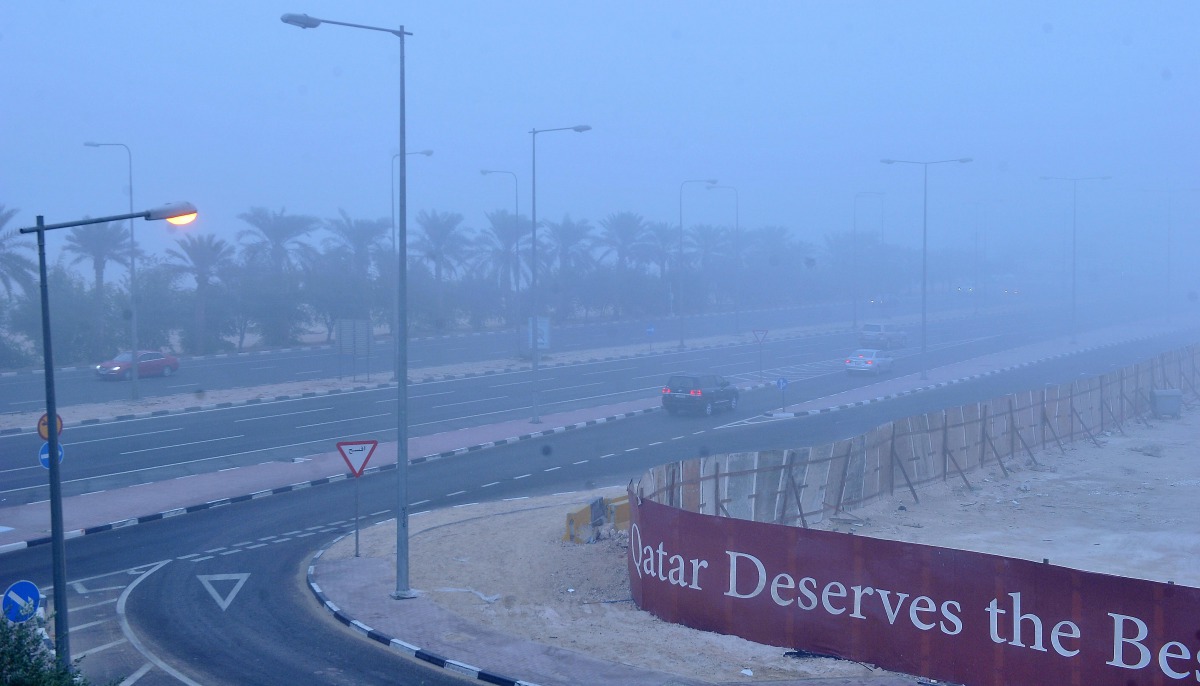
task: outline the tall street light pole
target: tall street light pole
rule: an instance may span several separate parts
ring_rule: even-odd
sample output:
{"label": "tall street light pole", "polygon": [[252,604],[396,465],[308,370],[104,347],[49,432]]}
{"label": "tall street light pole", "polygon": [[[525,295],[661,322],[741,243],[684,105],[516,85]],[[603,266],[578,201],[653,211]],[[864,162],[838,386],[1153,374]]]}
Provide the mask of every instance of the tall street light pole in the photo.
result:
{"label": "tall street light pole", "polygon": [[[401,156],[399,152],[391,157],[390,165],[391,179],[391,197],[390,208],[392,213],[391,226],[391,235],[392,251],[394,256],[397,249],[396,204],[396,172],[397,162]],[[398,342],[397,329],[400,318],[400,300],[397,292],[393,292],[392,303],[393,308],[390,329],[394,349]],[[427,149],[419,151],[406,152],[405,156],[422,155],[427,157],[433,155],[433,150]],[[392,380],[399,382],[399,371],[394,369]]]}
{"label": "tall street light pole", "polygon": [[[136,271],[136,248],[134,230],[134,223],[131,218],[129,222],[129,238],[130,252],[129,257],[130,322],[130,334],[132,361],[131,376],[131,388],[132,400],[140,399],[139,378],[139,354],[137,304],[137,292],[135,283]],[[128,145],[121,143],[108,143],[87,141],[83,144],[88,147],[124,147],[128,160],[128,181],[129,213],[133,214],[132,155]]]}
{"label": "tall street light pole", "polygon": [[[396,301],[403,310],[396,333],[396,358],[394,368],[397,379],[397,497],[396,554],[396,573],[395,588],[391,596],[396,599],[416,598],[409,585],[408,484],[408,409],[407,405],[408,335],[407,292],[407,209],[406,186],[406,155],[398,154],[398,205],[397,210],[399,233],[396,243],[397,271],[397,290]],[[405,35],[413,35],[401,25],[396,29],[363,25],[316,18],[303,14],[288,13],[281,16],[282,22],[304,29],[317,28],[323,23],[392,34],[399,39],[399,152],[406,152],[405,109]]]}
{"label": "tall street light pole", "polygon": [[1111,176],[1095,177],[1058,177],[1042,176],[1041,180],[1057,180],[1070,182],[1072,187],[1072,221],[1071,244],[1071,293],[1069,342],[1073,344],[1077,342],[1077,185],[1079,181],[1108,180]]}
{"label": "tall street light pole", "polygon": [[858,250],[857,241],[857,225],[858,201],[859,197],[880,196],[884,193],[871,191],[856,192],[853,199],[852,242],[852,261],[851,270],[852,292],[852,331],[858,332],[858,313],[857,306],[860,298],[858,289],[859,283],[859,271],[857,267]]}
{"label": "tall street light pole", "polygon": [[1171,294],[1173,290],[1172,270],[1173,236],[1173,197],[1175,193],[1200,190],[1195,188],[1185,188],[1181,189],[1143,189],[1143,192],[1158,192],[1165,193],[1167,198],[1166,248],[1166,291],[1164,299],[1167,304],[1167,322],[1171,320],[1171,305],[1173,301]]}
{"label": "tall street light pole", "polygon": [[540,423],[539,371],[540,351],[541,346],[538,289],[538,257],[536,189],[536,136],[541,133],[560,131],[573,131],[581,133],[591,130],[591,125],[575,125],[577,126],[546,129],[531,129],[532,156],[531,175],[531,209],[532,231],[531,258],[531,282],[530,286],[531,308],[530,341],[531,345],[533,398],[533,415],[530,423]]}
{"label": "tall street light pole", "polygon": [[[515,172],[504,170],[494,170],[484,169],[480,171],[481,175],[485,176],[493,174],[506,174],[512,177],[514,185],[514,210],[513,215],[514,225],[514,229],[519,230],[519,190],[518,178]],[[519,356],[521,348],[521,339],[522,327],[519,322],[519,317],[515,327],[517,338],[517,345],[516,349]],[[519,303],[519,284],[520,278],[519,261],[518,259],[517,276],[517,282],[515,286],[514,300]]]}
{"label": "tall street light pole", "polygon": [[971,163],[972,158],[953,159],[936,161],[915,161],[884,159],[880,161],[885,164],[918,164],[923,166],[923,214],[922,237],[922,274],[921,291],[922,295],[921,310],[921,372],[920,377],[923,381],[928,379],[927,368],[927,211],[927,190],[928,166],[932,164],[953,163]]}
{"label": "tall street light pole", "polygon": [[682,274],[684,255],[683,193],[684,185],[695,183],[701,183],[715,186],[719,182],[715,179],[689,179],[681,182],[679,189],[679,240],[675,279],[675,290],[672,305],[678,320],[680,340],[678,348],[685,349],[685,330],[681,299],[682,291]]}
{"label": "tall street light pole", "polygon": [[58,455],[61,448],[59,443],[50,319],[45,246],[45,231],[138,218],[150,220],[165,220],[177,225],[188,224],[198,216],[195,207],[186,202],[171,204],[141,212],[46,225],[42,214],[36,217],[36,226],[18,230],[20,234],[36,233],[38,250],[46,414],[50,428],[48,432],[49,480],[52,538],[52,563],[56,660],[64,669],[71,665],[69,641],[69,615],[66,592],[65,537],[62,507],[61,476]]}
{"label": "tall street light pole", "polygon": [[743,247],[740,241],[740,202],[737,188],[729,185],[718,185],[714,184],[706,186],[707,190],[725,189],[734,191],[735,201],[735,228],[733,241],[734,245],[735,263],[738,273],[734,280],[734,333],[740,333],[740,285],[743,281],[741,272]]}

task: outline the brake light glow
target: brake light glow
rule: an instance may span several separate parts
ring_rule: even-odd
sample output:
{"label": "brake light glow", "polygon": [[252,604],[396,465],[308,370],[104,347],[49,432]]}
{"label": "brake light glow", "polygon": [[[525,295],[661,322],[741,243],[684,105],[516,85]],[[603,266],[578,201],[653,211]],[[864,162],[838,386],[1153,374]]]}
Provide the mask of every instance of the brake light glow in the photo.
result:
{"label": "brake light glow", "polygon": [[663,393],[665,394],[669,394],[671,391],[672,390],[668,387],[663,387],[662,392]]}
{"label": "brake light glow", "polygon": [[698,389],[694,389],[689,392],[690,395],[695,396],[700,396],[702,395],[702,391]]}

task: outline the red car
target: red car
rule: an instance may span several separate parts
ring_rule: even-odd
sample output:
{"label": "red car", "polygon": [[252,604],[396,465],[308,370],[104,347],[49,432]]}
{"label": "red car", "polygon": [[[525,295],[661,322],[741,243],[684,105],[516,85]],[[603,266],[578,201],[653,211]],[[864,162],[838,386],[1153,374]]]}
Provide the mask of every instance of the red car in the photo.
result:
{"label": "red car", "polygon": [[[169,376],[179,370],[179,360],[171,355],[155,351],[140,351],[138,355],[138,378],[150,376]],[[101,363],[96,366],[96,373],[100,378],[122,380],[129,378],[132,372],[133,355],[128,351],[120,353],[110,360]]]}

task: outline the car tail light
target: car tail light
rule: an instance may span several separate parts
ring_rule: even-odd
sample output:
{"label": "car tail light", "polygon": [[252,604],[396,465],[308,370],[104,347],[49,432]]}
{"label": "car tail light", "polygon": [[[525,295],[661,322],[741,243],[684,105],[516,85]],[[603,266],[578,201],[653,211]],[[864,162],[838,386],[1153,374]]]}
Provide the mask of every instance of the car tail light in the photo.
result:
{"label": "car tail light", "polygon": [[669,387],[663,387],[662,392],[664,394],[668,394],[672,391]]}
{"label": "car tail light", "polygon": [[702,391],[698,389],[694,389],[689,392],[690,395],[695,396],[700,396],[702,395]]}

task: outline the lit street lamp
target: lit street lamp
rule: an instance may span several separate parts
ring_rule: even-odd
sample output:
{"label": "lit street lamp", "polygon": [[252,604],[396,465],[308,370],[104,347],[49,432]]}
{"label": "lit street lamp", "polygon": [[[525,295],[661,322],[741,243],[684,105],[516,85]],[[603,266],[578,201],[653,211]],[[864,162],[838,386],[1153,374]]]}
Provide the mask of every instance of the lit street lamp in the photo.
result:
{"label": "lit street lamp", "polygon": [[[130,373],[132,400],[140,399],[139,382],[139,357],[138,330],[136,276],[136,248],[134,232],[134,223],[131,218],[129,225],[129,232],[130,252],[129,256],[130,330],[131,351],[133,363]],[[133,213],[132,155],[129,147],[122,143],[105,143],[88,141],[83,144],[88,147],[124,147],[128,160],[128,179],[129,213]]]}
{"label": "lit street lamp", "polygon": [[1077,237],[1077,185],[1079,181],[1102,180],[1109,180],[1110,176],[1096,177],[1056,177],[1042,176],[1041,180],[1059,180],[1071,182],[1072,186],[1072,223],[1071,246],[1071,300],[1070,323],[1070,343],[1076,343],[1077,327],[1076,313],[1077,309],[1077,283],[1076,279],[1077,269],[1077,253],[1076,249]]}
{"label": "lit street lamp", "polygon": [[52,351],[45,246],[45,231],[138,218],[150,220],[165,220],[176,225],[188,224],[196,218],[198,210],[188,202],[170,204],[141,212],[46,225],[42,215],[37,215],[36,226],[18,230],[20,234],[37,233],[41,308],[42,339],[46,406],[46,416],[51,428],[48,432],[49,480],[51,513],[54,614],[56,649],[56,660],[64,667],[71,665],[69,643],[69,618],[66,593],[65,543],[62,506],[61,481],[58,454],[61,449],[58,438],[53,356]]}
{"label": "lit street lamp", "polygon": [[859,293],[858,288],[860,279],[857,264],[858,249],[857,242],[857,215],[858,201],[859,197],[882,196],[883,192],[865,191],[855,193],[853,200],[852,239],[851,237],[852,249],[851,280],[852,284],[852,330],[857,332],[858,328],[857,307],[859,300]]}
{"label": "lit street lamp", "polygon": [[716,179],[689,179],[681,182],[679,192],[679,238],[678,259],[676,267],[675,284],[675,291],[671,304],[678,319],[680,339],[679,346],[681,350],[685,348],[685,331],[681,300],[682,290],[682,272],[684,256],[683,193],[684,185],[692,183],[703,183],[711,186],[719,184]]}
{"label": "lit street lamp", "polygon": [[[404,315],[398,318],[398,327],[394,337],[396,341],[396,358],[394,367],[397,380],[397,483],[396,568],[395,588],[392,598],[401,599],[416,597],[409,586],[408,542],[408,410],[407,406],[408,336],[408,308],[403,306]],[[316,18],[303,14],[288,14],[281,15],[281,21],[304,29],[315,28],[324,23],[392,34],[399,39],[399,151],[406,151],[405,122],[405,64],[404,49],[406,32],[403,25],[396,29],[377,27]],[[398,305],[406,303],[407,269],[407,238],[406,155],[398,155],[399,162],[398,201],[398,218],[399,234],[396,240]]]}
{"label": "lit street lamp", "polygon": [[922,283],[921,290],[922,294],[921,315],[921,374],[920,378],[925,381],[928,377],[926,356],[927,350],[927,192],[928,166],[932,164],[953,163],[971,163],[972,158],[953,159],[936,161],[913,161],[886,159],[880,161],[885,164],[901,163],[906,164],[918,164],[923,166],[923,189],[922,261]]}
{"label": "lit street lamp", "polygon": [[740,333],[740,298],[742,279],[741,266],[742,246],[740,240],[740,202],[737,188],[729,185],[718,185],[714,184],[706,186],[707,190],[724,189],[733,190],[735,198],[735,227],[733,243],[737,270],[734,285],[734,334]]}
{"label": "lit street lamp", "polygon": [[536,185],[536,135],[540,133],[569,130],[581,133],[591,130],[591,125],[578,125],[571,127],[564,127],[538,130],[534,129],[530,130],[532,146],[531,186],[532,190],[531,203],[532,236],[531,255],[531,315],[530,338],[532,353],[533,413],[531,423],[540,423],[539,408],[539,389],[538,382],[540,349],[541,345],[537,283],[538,269],[537,242]]}

